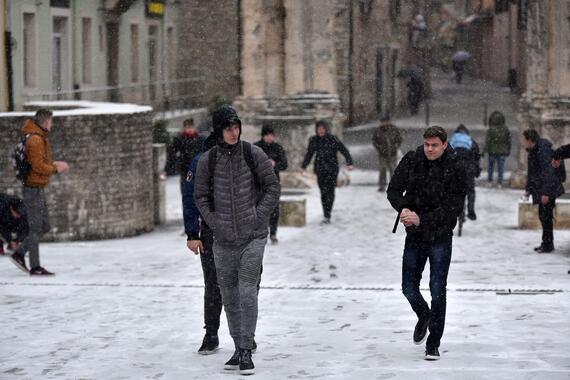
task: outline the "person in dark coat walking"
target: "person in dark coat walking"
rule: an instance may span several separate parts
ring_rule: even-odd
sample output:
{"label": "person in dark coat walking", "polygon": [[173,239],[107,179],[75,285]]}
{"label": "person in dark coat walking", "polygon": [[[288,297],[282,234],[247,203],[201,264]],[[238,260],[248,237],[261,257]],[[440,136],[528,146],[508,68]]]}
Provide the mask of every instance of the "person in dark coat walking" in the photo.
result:
{"label": "person in dark coat walking", "polygon": [[511,150],[511,137],[510,132],[506,124],[505,116],[500,111],[494,111],[489,118],[489,130],[487,131],[484,149],[484,153],[488,153],[488,180],[491,185],[493,181],[494,164],[497,163],[498,177],[497,187],[502,187],[504,171],[504,167],[506,159],[510,154]]}
{"label": "person in dark coat walking", "polygon": [[[254,144],[259,147],[264,151],[271,161],[278,181],[280,181],[280,172],[286,170],[288,166],[288,163],[285,151],[282,146],[275,141],[275,133],[273,128],[269,125],[263,125],[261,133],[262,139]],[[278,240],[276,235],[277,233],[279,217],[279,203],[272,214],[271,214],[269,226],[270,235],[270,239],[273,244],[277,244]]]}
{"label": "person in dark coat walking", "polygon": [[[202,153],[199,153],[194,159],[187,173],[186,180],[183,187],[183,212],[185,231],[187,235],[187,247],[196,254],[199,253],[203,272],[205,286],[204,291],[204,323],[206,332],[200,347],[198,353],[202,355],[207,355],[215,353],[219,345],[218,331],[220,326],[220,317],[222,309],[222,298],[217,278],[213,250],[213,232],[200,215],[194,199],[194,193],[195,175],[199,160]],[[205,140],[203,151],[207,151],[216,144],[216,139],[212,136]]]}
{"label": "person in dark coat walking", "polygon": [[180,177],[180,188],[182,193],[188,169],[190,166],[195,156],[199,154],[201,151],[205,138],[199,135],[197,128],[194,125],[194,121],[192,118],[184,120],[182,132],[175,136],[168,149],[167,160],[164,171],[167,173],[177,173]]}
{"label": "person in dark coat walking", "polygon": [[462,124],[460,124],[450,140],[450,144],[460,158],[464,160],[467,180],[467,198],[468,210],[467,217],[471,220],[476,220],[475,205],[475,178],[479,177],[481,172],[480,161],[481,156],[479,147],[476,141],[471,137],[467,128]]}
{"label": "person in dark coat walking", "polygon": [[22,243],[28,234],[29,229],[23,201],[17,197],[4,194],[0,194],[0,255],[4,255],[4,247],[3,243],[6,242],[9,249],[22,255],[27,252],[22,252]]}
{"label": "person in dark coat walking", "polygon": [[329,129],[329,125],[325,120],[321,120],[316,123],[316,135],[310,138],[308,144],[308,149],[301,167],[303,171],[307,168],[311,161],[313,156],[316,154],[314,169],[317,176],[318,184],[321,194],[321,201],[324,214],[324,218],[321,224],[330,224],[331,218],[331,214],[335,197],[335,191],[339,170],[339,166],[337,154],[339,152],[345,157],[348,170],[353,170],[353,162],[349,151],[343,143],[335,136],[330,133]]}
{"label": "person in dark coat walking", "polygon": [[279,202],[280,187],[270,160],[260,148],[241,140],[241,122],[235,110],[228,104],[217,109],[213,115],[213,133],[217,144],[200,158],[197,169],[194,197],[200,214],[214,232],[214,244],[213,249],[216,269],[230,333],[235,345],[235,352],[225,364],[227,370],[239,370],[241,375],[249,375],[255,372],[252,356],[258,313],[258,287],[270,216]]}
{"label": "person in dark coat walking", "polygon": [[[400,221],[406,228],[407,235],[404,248],[402,274],[402,290],[418,318],[413,335],[413,342],[418,345],[423,343],[426,337],[428,328],[430,333],[427,339],[425,360],[438,360],[440,355],[438,350],[444,329],[446,310],[446,294],[447,278],[451,259],[453,230],[463,207],[466,190],[466,175],[463,162],[447,143],[447,134],[443,128],[435,126],[427,129],[424,134],[424,145],[406,154],[400,162],[390,183],[387,192],[388,199],[393,207],[399,212]],[[432,299],[430,308],[420,292],[420,282],[425,265],[428,259],[430,263],[430,291]]]}
{"label": "person in dark coat walking", "polygon": [[419,111],[419,107],[421,102],[424,98],[424,85],[422,79],[418,76],[411,76],[409,82],[407,83],[408,91],[408,98],[407,96],[409,110],[411,115],[417,115]]}
{"label": "person in dark coat walking", "polygon": [[387,175],[389,172],[390,178],[391,178],[397,165],[397,159],[398,151],[402,143],[402,138],[400,132],[396,126],[391,123],[389,115],[384,115],[381,120],[381,124],[375,131],[373,135],[373,144],[378,154],[379,160],[379,192],[385,191],[387,184]]}
{"label": "person in dark coat walking", "polygon": [[530,129],[523,132],[523,143],[528,153],[528,173],[525,197],[532,196],[533,204],[539,204],[539,218],[541,222],[543,231],[541,245],[535,248],[535,251],[539,253],[549,253],[554,251],[553,232],[553,213],[555,206],[556,199],[564,193],[563,183],[565,179],[565,170],[555,170],[552,166],[551,162],[553,157],[552,143],[546,139],[542,139],[536,130]]}

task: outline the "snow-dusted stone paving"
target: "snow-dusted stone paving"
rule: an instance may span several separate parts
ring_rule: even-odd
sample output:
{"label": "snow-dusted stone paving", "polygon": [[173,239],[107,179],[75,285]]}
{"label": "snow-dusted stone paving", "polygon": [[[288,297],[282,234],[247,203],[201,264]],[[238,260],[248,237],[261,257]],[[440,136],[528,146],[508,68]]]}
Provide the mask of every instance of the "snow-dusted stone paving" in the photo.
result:
{"label": "snow-dusted stone paving", "polygon": [[[516,202],[521,193],[510,190],[478,189],[477,209],[479,221],[466,223],[463,237],[456,238],[449,280],[447,324],[441,347],[442,359],[438,362],[423,361],[423,347],[410,343],[415,317],[399,289],[404,230],[390,234],[395,216],[383,193],[376,192],[376,172],[355,171],[351,187],[338,189],[332,226],[320,227],[321,212],[317,190],[308,196],[308,225],[304,228],[282,228],[279,232],[280,244],[266,249],[257,338],[259,349],[254,359],[257,369],[256,379],[482,379],[570,379],[570,274],[570,231],[555,231],[556,254],[537,255],[531,250],[539,242],[540,232],[516,230]],[[178,180],[172,177],[168,183],[170,224],[149,234],[131,239],[42,245],[42,265],[58,274],[53,278],[29,278],[0,256],[0,317],[4,323],[0,336],[0,379],[228,379],[241,377],[221,369],[233,351],[224,318],[220,332],[221,350],[215,355],[205,357],[195,354],[202,337],[202,277],[199,259],[187,251],[180,221]],[[427,288],[428,271],[422,285]]]}

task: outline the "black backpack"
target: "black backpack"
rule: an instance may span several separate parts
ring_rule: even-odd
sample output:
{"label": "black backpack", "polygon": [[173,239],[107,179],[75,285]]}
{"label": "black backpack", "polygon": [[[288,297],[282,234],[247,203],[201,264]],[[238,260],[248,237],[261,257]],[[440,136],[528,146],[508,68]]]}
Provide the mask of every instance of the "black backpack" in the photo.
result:
{"label": "black backpack", "polygon": [[20,140],[16,146],[14,152],[12,156],[12,160],[13,168],[16,174],[16,178],[23,183],[25,182],[31,170],[31,166],[27,160],[26,155],[26,147],[27,141],[32,134],[26,134],[20,138]]}
{"label": "black backpack", "polygon": [[[215,146],[208,151],[208,162],[209,176],[210,198],[211,212],[215,211],[214,208],[214,179],[215,169],[217,161],[217,146]],[[244,159],[250,170],[253,176],[255,185],[256,187],[260,187],[260,183],[256,172],[255,171],[255,165],[252,152],[252,147],[250,143],[242,140],[242,147]]]}

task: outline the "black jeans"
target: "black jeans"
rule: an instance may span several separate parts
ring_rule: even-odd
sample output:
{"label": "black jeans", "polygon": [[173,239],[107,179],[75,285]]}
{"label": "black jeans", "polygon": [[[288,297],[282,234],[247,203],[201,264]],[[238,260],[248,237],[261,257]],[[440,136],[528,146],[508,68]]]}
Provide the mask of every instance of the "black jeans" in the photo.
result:
{"label": "black jeans", "polygon": [[277,234],[278,224],[280,212],[279,208],[279,204],[278,204],[273,211],[270,216],[270,236],[273,236]]}
{"label": "black jeans", "polygon": [[555,203],[556,199],[554,197],[550,202],[545,205],[541,203],[539,205],[539,218],[541,222],[543,231],[542,238],[542,245],[547,248],[553,248],[553,212],[555,207]]}
{"label": "black jeans", "polygon": [[338,171],[332,172],[316,172],[317,176],[318,184],[321,194],[321,201],[325,218],[330,218],[334,202],[335,196],[335,191],[338,174]]}
{"label": "black jeans", "polygon": [[[452,237],[435,242],[412,241],[409,237],[406,239],[403,257],[402,278],[402,291],[420,320],[430,319],[429,326],[430,333],[427,340],[427,347],[438,348],[444,330],[446,310],[446,293],[447,279],[452,253]],[[431,310],[420,292],[420,283],[425,265],[428,259],[430,263],[430,276]]]}
{"label": "black jeans", "polygon": [[475,204],[475,177],[471,176],[469,176],[467,180],[467,197],[468,213],[473,213],[475,212],[474,208]]}
{"label": "black jeans", "polygon": [[204,321],[207,334],[216,336],[220,325],[220,317],[222,309],[222,298],[217,278],[217,274],[214,260],[213,247],[213,232],[209,229],[202,229],[201,238],[205,250],[200,255],[201,262],[204,276],[205,287],[204,298]]}

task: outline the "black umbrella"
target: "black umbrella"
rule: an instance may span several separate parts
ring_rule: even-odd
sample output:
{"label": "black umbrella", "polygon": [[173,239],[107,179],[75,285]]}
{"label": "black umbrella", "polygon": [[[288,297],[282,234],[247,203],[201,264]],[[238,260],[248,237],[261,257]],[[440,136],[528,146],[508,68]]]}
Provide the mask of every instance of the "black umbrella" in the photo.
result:
{"label": "black umbrella", "polygon": [[423,72],[420,68],[416,67],[410,67],[408,68],[404,68],[399,71],[397,75],[398,78],[414,78],[418,79],[422,77]]}

